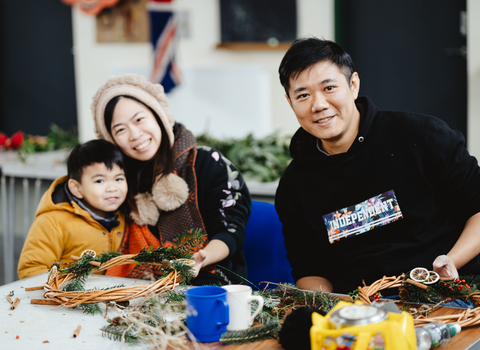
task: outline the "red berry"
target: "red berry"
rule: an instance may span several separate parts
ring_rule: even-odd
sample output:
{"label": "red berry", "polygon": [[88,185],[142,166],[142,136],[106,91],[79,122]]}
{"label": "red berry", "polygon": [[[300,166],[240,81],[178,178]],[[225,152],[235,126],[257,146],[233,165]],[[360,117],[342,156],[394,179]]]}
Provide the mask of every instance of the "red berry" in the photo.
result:
{"label": "red berry", "polygon": [[19,335],[18,336],[17,334],[16,339],[19,339]]}
{"label": "red berry", "polygon": [[458,289],[459,290],[461,290],[463,288],[459,286]]}
{"label": "red berry", "polygon": [[465,280],[462,280],[462,283],[465,283]]}
{"label": "red berry", "polygon": [[447,288],[452,289],[452,287],[450,286]]}

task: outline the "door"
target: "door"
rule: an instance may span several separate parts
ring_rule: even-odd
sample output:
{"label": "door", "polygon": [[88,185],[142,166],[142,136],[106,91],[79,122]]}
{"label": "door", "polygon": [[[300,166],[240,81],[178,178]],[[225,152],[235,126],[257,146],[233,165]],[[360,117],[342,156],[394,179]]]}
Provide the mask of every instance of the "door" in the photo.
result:
{"label": "door", "polygon": [[453,129],[461,131],[466,137],[467,117],[466,16],[466,0],[454,0],[336,0],[336,40],[352,57],[361,81],[360,96],[367,96],[382,109],[423,113],[441,118]]}
{"label": "door", "polygon": [[72,50],[73,46],[71,8],[58,0],[27,1],[23,0],[0,0],[0,131],[10,135],[19,130],[35,135],[47,135],[50,131],[49,127],[52,122],[65,130],[77,125],[74,68]]}

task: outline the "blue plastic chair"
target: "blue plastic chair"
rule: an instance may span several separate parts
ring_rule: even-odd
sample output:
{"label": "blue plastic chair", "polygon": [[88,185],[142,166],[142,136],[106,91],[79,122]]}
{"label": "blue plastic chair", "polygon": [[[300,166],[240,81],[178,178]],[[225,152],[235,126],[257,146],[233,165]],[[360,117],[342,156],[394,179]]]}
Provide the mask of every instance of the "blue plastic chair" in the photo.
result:
{"label": "blue plastic chair", "polygon": [[[264,281],[268,282],[283,283],[287,282],[293,283],[290,264],[286,257],[287,253],[284,244],[284,240],[282,232],[282,226],[277,213],[273,204],[262,202],[252,201],[252,209],[250,218],[246,228],[244,247],[244,251],[247,264],[248,280],[253,284],[261,289],[265,288],[266,284],[258,284]],[[268,288],[274,288],[277,286],[272,285]]]}

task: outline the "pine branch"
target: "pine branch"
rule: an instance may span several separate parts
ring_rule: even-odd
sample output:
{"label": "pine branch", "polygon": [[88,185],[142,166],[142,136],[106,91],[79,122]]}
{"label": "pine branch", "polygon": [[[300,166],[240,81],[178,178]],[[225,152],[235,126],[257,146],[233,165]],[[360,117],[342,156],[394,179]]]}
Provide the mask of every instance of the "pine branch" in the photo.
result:
{"label": "pine branch", "polygon": [[129,331],[125,332],[123,328],[117,326],[109,325],[100,329],[102,332],[102,336],[105,337],[109,338],[110,340],[121,341],[123,336],[124,336],[125,340],[126,343],[137,344],[139,343],[139,337],[131,332]]}
{"label": "pine branch", "polygon": [[83,313],[94,315],[97,313],[102,314],[102,310],[101,309],[97,303],[87,303],[85,304],[81,304],[77,307],[81,307],[79,308],[83,309]]}
{"label": "pine branch", "polygon": [[183,290],[177,290],[179,291],[172,290],[174,291],[170,291],[164,296],[165,300],[165,304],[174,303],[180,303],[185,302],[185,294]]}
{"label": "pine branch", "polygon": [[249,343],[269,339],[277,339],[280,328],[279,323],[274,320],[269,320],[265,325],[256,327],[250,328],[244,331],[230,331],[225,333],[221,335],[220,342],[226,344],[238,344]]}
{"label": "pine branch", "polygon": [[182,232],[178,237],[174,239],[174,243],[179,250],[185,254],[192,253],[195,249],[204,247],[206,240],[207,236],[204,234],[202,229],[197,229],[195,230],[191,230]]}

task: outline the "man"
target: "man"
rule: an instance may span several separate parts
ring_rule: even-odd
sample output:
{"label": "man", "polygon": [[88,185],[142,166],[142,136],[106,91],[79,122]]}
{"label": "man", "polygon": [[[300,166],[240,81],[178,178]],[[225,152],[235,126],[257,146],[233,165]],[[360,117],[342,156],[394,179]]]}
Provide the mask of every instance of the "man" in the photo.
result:
{"label": "man", "polygon": [[285,89],[287,99],[301,126],[292,139],[290,149],[293,160],[281,179],[276,195],[276,208],[283,226],[287,256],[292,266],[292,274],[296,284],[305,289],[347,293],[383,277],[398,275],[418,267],[424,267],[446,277],[458,277],[457,269],[462,274],[480,274],[480,171],[476,159],[468,154],[461,133],[452,130],[442,121],[434,117],[410,113],[380,111],[368,98],[359,97],[360,80],[349,55],[335,43],[314,38],[296,40],[282,59],[279,70],[281,82]]}

